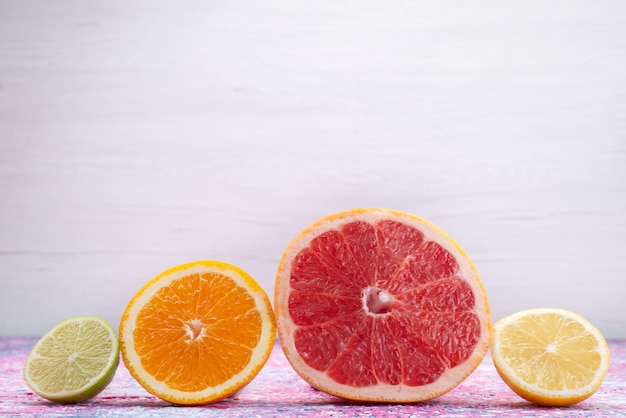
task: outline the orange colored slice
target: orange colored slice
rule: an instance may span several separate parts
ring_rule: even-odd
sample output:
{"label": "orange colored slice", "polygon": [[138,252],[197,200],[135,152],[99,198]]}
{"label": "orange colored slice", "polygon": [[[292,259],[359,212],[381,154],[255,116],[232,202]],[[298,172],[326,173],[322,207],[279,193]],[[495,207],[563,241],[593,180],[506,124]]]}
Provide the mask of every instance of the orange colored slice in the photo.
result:
{"label": "orange colored slice", "polygon": [[567,310],[556,308],[538,308],[521,311],[503,318],[494,325],[491,348],[493,361],[497,371],[508,386],[522,398],[543,406],[566,406],[580,402],[588,398],[597,391],[608,371],[610,359],[609,348],[601,332],[580,315]]}
{"label": "orange colored slice", "polygon": [[275,340],[275,321],[269,298],[252,277],[238,267],[218,261],[200,261],[178,266],[163,272],[145,285],[131,300],[122,317],[119,330],[120,346],[124,362],[132,376],[149,392],[169,402],[189,405],[210,403],[231,395],[251,381],[267,361]]}
{"label": "orange colored slice", "polygon": [[330,215],[310,225],[289,244],[280,261],[275,286],[275,309],[280,340],[285,355],[297,373],[313,386],[333,395],[354,400],[380,402],[417,402],[437,397],[457,386],[479,365],[487,351],[491,324],[487,296],[474,265],[462,249],[436,226],[414,215],[388,209],[354,209]]}

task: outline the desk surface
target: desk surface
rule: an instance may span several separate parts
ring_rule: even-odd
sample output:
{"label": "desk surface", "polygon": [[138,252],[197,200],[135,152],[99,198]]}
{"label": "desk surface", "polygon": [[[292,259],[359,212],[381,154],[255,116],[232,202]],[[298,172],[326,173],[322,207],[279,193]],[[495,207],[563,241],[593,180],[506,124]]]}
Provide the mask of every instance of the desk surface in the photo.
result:
{"label": "desk surface", "polygon": [[86,403],[74,405],[59,405],[44,400],[31,392],[22,379],[22,368],[25,359],[36,338],[0,338],[0,416],[34,415],[39,416],[88,416],[93,417],[110,416],[201,416],[205,417],[220,416],[246,417],[259,416],[396,416],[566,416],[570,417],[595,416],[626,416],[626,340],[609,340],[611,352],[611,365],[605,381],[596,394],[582,403],[566,408],[539,408],[517,397],[499,378],[488,356],[471,376],[450,392],[430,402],[408,405],[393,405],[361,404],[339,399],[314,389],[301,379],[291,368],[278,345],[274,349],[266,365],[253,381],[234,396],[213,404],[199,407],[184,407],[174,406],[147,393],[130,375],[122,363],[110,385],[99,395]]}

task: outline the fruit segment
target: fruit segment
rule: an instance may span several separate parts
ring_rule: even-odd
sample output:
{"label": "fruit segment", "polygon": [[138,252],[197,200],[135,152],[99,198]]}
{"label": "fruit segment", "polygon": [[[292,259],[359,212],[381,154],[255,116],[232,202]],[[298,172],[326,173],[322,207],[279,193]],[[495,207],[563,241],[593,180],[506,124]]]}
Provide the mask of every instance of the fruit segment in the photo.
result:
{"label": "fruit segment", "polygon": [[408,255],[402,265],[392,277],[388,285],[390,291],[398,293],[418,288],[425,284],[450,277],[458,271],[458,265],[455,259],[449,252],[442,248],[439,244],[429,241],[420,246],[415,252]]}

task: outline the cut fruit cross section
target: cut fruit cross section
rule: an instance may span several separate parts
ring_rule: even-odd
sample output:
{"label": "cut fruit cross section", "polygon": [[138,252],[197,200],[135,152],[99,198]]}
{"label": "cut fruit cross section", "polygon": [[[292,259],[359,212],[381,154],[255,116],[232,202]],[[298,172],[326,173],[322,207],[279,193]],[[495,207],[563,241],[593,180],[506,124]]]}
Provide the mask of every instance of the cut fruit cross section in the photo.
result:
{"label": "cut fruit cross section", "polygon": [[437,227],[421,218],[404,212],[384,209],[355,209],[330,215],[309,226],[290,243],[280,260],[275,287],[275,307],[281,344],[287,358],[298,374],[314,386],[329,393],[349,399],[385,402],[416,402],[439,396],[456,386],[476,368],[487,352],[490,329],[489,307],[486,294],[475,267],[462,249]]}
{"label": "cut fruit cross section", "polygon": [[165,271],[144,285],[128,304],[120,323],[120,337],[123,359],[132,376],[149,392],[172,403],[189,405],[206,404],[229,396],[250,382],[259,372],[267,360],[275,341],[275,319],[269,299],[259,284],[247,273],[234,265],[214,260],[205,260],[180,265]]}
{"label": "cut fruit cross section", "polygon": [[119,349],[118,340],[112,327],[101,318],[84,316],[68,319],[56,325],[36,343],[27,357],[24,368],[25,381],[34,392],[47,399],[62,403],[73,403],[85,401],[100,393],[110,382],[115,374],[119,360]]}
{"label": "cut fruit cross section", "polygon": [[545,406],[565,406],[580,402],[589,397],[599,388],[608,370],[609,364],[609,348],[600,331],[580,315],[564,309],[554,308],[538,308],[521,311],[503,318],[494,325],[492,348],[492,358],[497,371],[511,389],[526,400]]}

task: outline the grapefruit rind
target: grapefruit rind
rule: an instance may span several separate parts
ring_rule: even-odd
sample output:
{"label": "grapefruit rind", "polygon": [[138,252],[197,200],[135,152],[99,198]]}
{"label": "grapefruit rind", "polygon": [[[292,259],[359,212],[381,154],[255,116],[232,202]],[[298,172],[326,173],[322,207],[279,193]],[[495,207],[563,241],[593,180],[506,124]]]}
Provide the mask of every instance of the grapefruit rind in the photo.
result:
{"label": "grapefruit rind", "polygon": [[[248,273],[233,265],[215,260],[205,260],[183,264],[169,269],[154,278],[143,286],[127,306],[120,323],[120,346],[124,363],[132,376],[150,393],[169,402],[184,405],[195,405],[211,403],[229,396],[249,383],[260,371],[268,359],[275,341],[276,334],[275,317],[268,297],[264,290]],[[260,338],[246,367],[220,385],[208,387],[204,390],[195,392],[186,392],[169,387],[149,374],[141,365],[141,359],[137,354],[134,346],[133,331],[137,317],[142,308],[160,289],[169,285],[174,281],[190,275],[205,273],[215,273],[227,276],[232,279],[241,287],[245,289],[254,300],[261,317],[263,325]]]}
{"label": "grapefruit rind", "polygon": [[[357,401],[407,403],[424,401],[442,395],[455,387],[474,371],[481,362],[488,351],[491,328],[490,310],[485,289],[474,265],[462,248],[444,232],[432,223],[417,216],[402,211],[387,209],[359,208],[331,214],[311,224],[298,234],[290,243],[280,259],[275,286],[274,303],[279,338],[283,352],[295,371],[306,381],[313,386],[327,393],[343,398]],[[423,386],[393,385],[381,383],[367,387],[356,387],[335,382],[325,374],[307,365],[295,347],[292,336],[297,327],[290,318],[288,304],[291,267],[290,261],[294,260],[296,255],[310,244],[311,240],[325,232],[337,229],[343,225],[355,221],[364,221],[372,224],[383,219],[400,221],[416,228],[423,233],[425,241],[433,241],[451,253],[456,259],[459,265],[457,276],[464,278],[471,287],[475,299],[474,312],[481,318],[480,338],[471,355],[466,361],[455,367],[445,371],[435,382]]]}
{"label": "grapefruit rind", "polygon": [[[574,312],[559,308],[536,308],[520,311],[503,318],[494,324],[492,331],[490,344],[493,363],[500,377],[516,394],[530,402],[544,406],[566,406],[575,404],[587,399],[597,391],[608,371],[610,360],[610,353],[609,348],[601,332],[582,316]],[[586,331],[595,338],[601,362],[589,384],[579,388],[558,391],[548,390],[537,385],[525,381],[519,377],[501,354],[501,342],[498,336],[503,329],[514,324],[521,318],[528,315],[543,315],[545,314],[556,314],[572,320],[583,326]]]}

